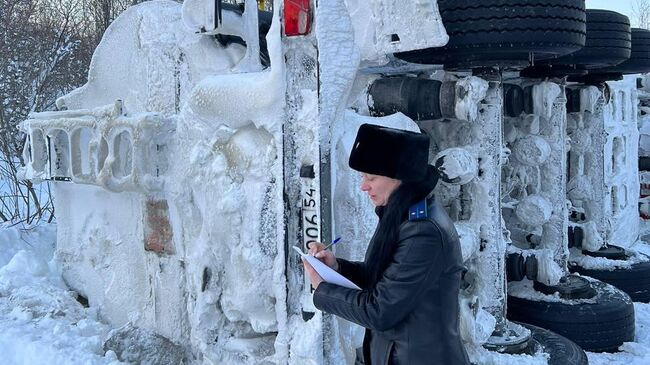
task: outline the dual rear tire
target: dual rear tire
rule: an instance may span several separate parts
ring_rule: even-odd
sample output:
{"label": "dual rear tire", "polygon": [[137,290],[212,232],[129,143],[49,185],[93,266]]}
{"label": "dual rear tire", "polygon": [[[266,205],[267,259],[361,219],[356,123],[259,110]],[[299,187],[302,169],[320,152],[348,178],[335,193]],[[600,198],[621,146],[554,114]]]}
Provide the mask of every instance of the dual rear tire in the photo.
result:
{"label": "dual rear tire", "polygon": [[571,340],[585,350],[596,352],[614,352],[625,342],[633,341],[635,334],[635,324],[634,307],[631,299],[627,294],[606,283],[598,281],[591,281],[591,287],[597,292],[592,298],[568,301],[550,297],[546,300],[532,299],[528,296],[522,296],[508,295],[508,319],[530,324],[550,330]]}
{"label": "dual rear tire", "polygon": [[430,64],[444,64],[447,69],[483,67],[495,67],[526,66],[531,59],[549,59],[576,51],[585,45],[586,35],[586,25],[585,2],[581,0],[548,0],[541,2],[535,2],[520,0],[439,0],[438,4],[444,25],[450,37],[449,43],[443,47],[399,53],[394,56],[410,62]]}

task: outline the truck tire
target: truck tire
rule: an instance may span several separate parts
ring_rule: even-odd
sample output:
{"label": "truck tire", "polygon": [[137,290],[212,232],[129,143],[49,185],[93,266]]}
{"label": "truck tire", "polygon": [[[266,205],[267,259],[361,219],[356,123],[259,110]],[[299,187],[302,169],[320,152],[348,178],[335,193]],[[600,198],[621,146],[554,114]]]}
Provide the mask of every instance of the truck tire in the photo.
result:
{"label": "truck tire", "polygon": [[601,352],[614,352],[625,342],[633,341],[635,333],[635,320],[633,303],[628,295],[608,284],[598,281],[593,281],[592,286],[596,291],[596,295],[592,299],[568,301],[543,301],[508,295],[507,317],[511,320],[527,323],[553,331],[573,341],[586,351]]}
{"label": "truck tire", "polygon": [[578,273],[582,276],[588,276],[610,284],[627,293],[634,302],[650,303],[650,262],[633,263],[629,268],[616,268],[612,270],[596,269],[590,269],[584,268],[575,263],[569,263],[569,270],[574,273]]}
{"label": "truck tire", "polygon": [[539,62],[534,66],[524,69],[521,73],[522,77],[538,78],[574,76],[583,76],[587,74],[587,70],[591,69],[615,66],[629,59],[631,54],[631,32],[629,18],[624,15],[612,11],[596,9],[586,9],[586,45],[578,51],[558,58]]}
{"label": "truck tire", "polygon": [[585,83],[586,84],[599,84],[608,81],[612,81],[621,80],[625,74],[633,74],[650,72],[650,30],[635,28],[631,28],[631,55],[628,60],[616,66],[601,68],[590,70],[588,74],[584,76],[574,77],[569,77],[569,81]]}
{"label": "truck tire", "polygon": [[619,72],[623,74],[630,74],[650,72],[650,30],[638,28],[631,28],[631,56],[628,60],[616,66],[611,69],[612,72]]}
{"label": "truck tire", "polygon": [[549,0],[536,2],[524,0],[483,0],[479,2],[472,0],[439,0],[438,4],[444,25],[450,37],[447,46],[399,53],[394,56],[410,62],[429,64],[444,64],[447,69],[506,66],[524,66],[528,64],[532,54],[534,59],[549,59],[574,52],[585,46],[586,36],[585,0]]}
{"label": "truck tire", "polygon": [[588,359],[584,351],[576,344],[570,340],[562,336],[542,328],[532,325],[524,323],[517,323],[531,330],[531,337],[542,347],[542,351],[549,355],[548,361],[548,365],[588,365]]}
{"label": "truck tire", "polygon": [[631,54],[631,31],[629,19],[627,16],[612,11],[595,9],[586,9],[586,28],[587,30],[585,47],[576,52],[570,54],[548,62],[551,64],[576,65],[584,66],[588,69],[611,66],[617,65],[629,59]]}

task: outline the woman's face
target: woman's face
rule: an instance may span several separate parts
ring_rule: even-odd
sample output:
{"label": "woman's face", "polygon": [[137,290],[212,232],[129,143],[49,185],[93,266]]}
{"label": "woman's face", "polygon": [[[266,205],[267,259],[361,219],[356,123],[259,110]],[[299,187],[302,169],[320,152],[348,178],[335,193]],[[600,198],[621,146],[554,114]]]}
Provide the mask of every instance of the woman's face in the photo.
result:
{"label": "woman's face", "polygon": [[395,179],[379,175],[375,175],[363,173],[361,175],[361,190],[366,192],[375,206],[385,206],[391,193],[401,184],[400,180]]}

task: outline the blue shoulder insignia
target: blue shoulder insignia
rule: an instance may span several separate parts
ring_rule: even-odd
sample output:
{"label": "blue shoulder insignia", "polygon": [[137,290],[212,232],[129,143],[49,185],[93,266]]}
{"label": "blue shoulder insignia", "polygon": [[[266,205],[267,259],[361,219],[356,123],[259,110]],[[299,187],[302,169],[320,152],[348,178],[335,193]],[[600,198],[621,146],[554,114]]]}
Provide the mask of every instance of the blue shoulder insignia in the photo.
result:
{"label": "blue shoulder insignia", "polygon": [[409,221],[414,221],[427,219],[428,217],[428,212],[426,199],[425,199],[413,205],[409,208]]}

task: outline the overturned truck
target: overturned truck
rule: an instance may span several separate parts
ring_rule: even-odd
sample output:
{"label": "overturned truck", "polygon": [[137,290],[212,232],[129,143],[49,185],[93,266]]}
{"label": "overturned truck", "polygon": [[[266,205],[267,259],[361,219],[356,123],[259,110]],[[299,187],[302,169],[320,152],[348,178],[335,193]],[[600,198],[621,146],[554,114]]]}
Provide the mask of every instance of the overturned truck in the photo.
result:
{"label": "overturned truck", "polygon": [[584,351],[613,351],[634,337],[634,301],[649,301],[650,265],[639,237],[639,193],[636,77],[623,75],[650,71],[649,31],[630,29],[627,18],[614,12],[586,9],[583,1],[507,1],[469,1],[332,0],[248,1],[239,4],[218,0],[188,0],[181,4],[158,0],[131,7],[110,26],[94,54],[87,84],[57,100],[58,111],[31,114],[21,127],[27,136],[23,174],[32,181],[53,181],[58,223],[56,257],[66,282],[114,326],[151,332],[173,344],[174,358],[205,363],[250,364],[352,364],[360,360],[363,328],[316,310],[298,258],[286,248],[342,236],[346,242],[335,247],[337,257],[361,260],[377,219],[358,186],[361,179],[346,166],[357,128],[365,122],[419,131],[431,136],[430,161],[444,173],[434,194],[454,221],[461,240],[466,269],[460,298],[462,335],[473,363],[511,363],[587,364]]}

